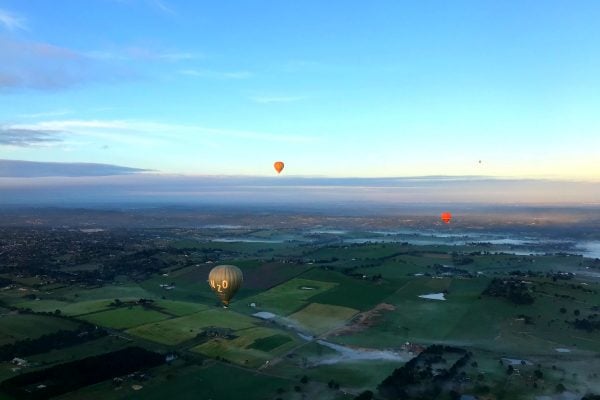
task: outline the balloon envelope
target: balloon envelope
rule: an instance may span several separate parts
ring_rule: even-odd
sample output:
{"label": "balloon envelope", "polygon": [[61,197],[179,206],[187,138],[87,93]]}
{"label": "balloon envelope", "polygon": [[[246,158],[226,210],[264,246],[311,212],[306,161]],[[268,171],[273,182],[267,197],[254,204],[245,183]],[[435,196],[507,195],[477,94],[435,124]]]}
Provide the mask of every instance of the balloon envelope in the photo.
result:
{"label": "balloon envelope", "polygon": [[274,163],[274,167],[277,172],[277,173],[281,173],[284,167],[284,163],[280,161],[278,161]]}
{"label": "balloon envelope", "polygon": [[209,273],[208,280],[209,285],[213,291],[226,307],[243,283],[243,276],[242,272],[238,267],[231,265],[220,265],[213,268]]}
{"label": "balloon envelope", "polygon": [[441,220],[445,223],[447,224],[451,222],[452,216],[450,212],[443,212],[441,215]]}

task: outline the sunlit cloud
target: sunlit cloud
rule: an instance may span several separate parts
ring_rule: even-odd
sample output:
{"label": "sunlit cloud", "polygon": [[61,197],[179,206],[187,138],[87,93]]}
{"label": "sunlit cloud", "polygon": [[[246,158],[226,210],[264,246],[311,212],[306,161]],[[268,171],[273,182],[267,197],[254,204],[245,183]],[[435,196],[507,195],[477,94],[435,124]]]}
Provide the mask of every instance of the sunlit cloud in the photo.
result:
{"label": "sunlit cloud", "polygon": [[0,26],[10,31],[19,30],[26,30],[27,28],[25,23],[25,19],[21,17],[0,8]]}
{"label": "sunlit cloud", "polygon": [[277,134],[244,130],[221,129],[192,124],[176,124],[148,121],[124,120],[50,120],[31,123],[9,125],[13,129],[24,129],[58,131],[68,132],[72,134],[88,135],[119,140],[157,141],[155,140],[170,141],[176,138],[183,139],[202,135],[208,139],[223,138],[232,138],[274,142],[301,143],[309,143],[319,141],[317,137],[305,135]]}

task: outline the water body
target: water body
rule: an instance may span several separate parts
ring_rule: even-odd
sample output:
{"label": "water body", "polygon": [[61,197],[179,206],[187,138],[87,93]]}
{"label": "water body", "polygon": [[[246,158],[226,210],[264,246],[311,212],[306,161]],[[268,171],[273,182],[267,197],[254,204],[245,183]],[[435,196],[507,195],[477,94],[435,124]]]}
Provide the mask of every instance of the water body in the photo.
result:
{"label": "water body", "polygon": [[424,299],[436,300],[439,300],[443,301],[447,300],[445,297],[444,293],[435,293],[433,294],[428,294],[417,296]]}
{"label": "water body", "polygon": [[524,363],[529,366],[532,365],[533,365],[533,363],[527,360],[518,359],[508,358],[502,358],[501,360],[505,363],[513,366],[522,365],[522,362],[526,362]]}
{"label": "water body", "polygon": [[600,258],[600,241],[586,241],[588,242],[583,242],[576,244],[574,249],[576,253],[585,256],[583,257],[596,258]]}
{"label": "water body", "polygon": [[556,348],[555,351],[561,353],[570,353],[571,351],[570,349],[564,348]]}
{"label": "water body", "polygon": [[272,313],[264,311],[263,311],[252,314],[252,316],[263,319],[268,320],[272,319],[276,317],[276,315]]}
{"label": "water body", "polygon": [[281,243],[285,242],[283,240],[261,239],[253,239],[231,238],[216,238],[211,240],[212,242],[231,243],[239,242],[246,243]]}
{"label": "water body", "polygon": [[230,225],[224,224],[218,225],[220,224],[216,224],[214,225],[206,225],[202,226],[203,228],[214,229],[238,229],[247,228],[247,227],[240,225]]}

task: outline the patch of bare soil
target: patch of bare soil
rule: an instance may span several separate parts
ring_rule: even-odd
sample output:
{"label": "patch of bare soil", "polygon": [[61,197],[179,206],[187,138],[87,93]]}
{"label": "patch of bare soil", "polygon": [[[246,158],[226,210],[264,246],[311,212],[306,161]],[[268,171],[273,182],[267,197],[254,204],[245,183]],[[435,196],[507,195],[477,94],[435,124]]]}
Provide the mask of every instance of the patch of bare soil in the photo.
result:
{"label": "patch of bare soil", "polygon": [[387,311],[392,311],[396,309],[393,305],[386,303],[381,303],[370,310],[358,314],[346,325],[331,332],[329,336],[337,336],[348,335],[364,331],[378,324],[381,319],[383,313]]}

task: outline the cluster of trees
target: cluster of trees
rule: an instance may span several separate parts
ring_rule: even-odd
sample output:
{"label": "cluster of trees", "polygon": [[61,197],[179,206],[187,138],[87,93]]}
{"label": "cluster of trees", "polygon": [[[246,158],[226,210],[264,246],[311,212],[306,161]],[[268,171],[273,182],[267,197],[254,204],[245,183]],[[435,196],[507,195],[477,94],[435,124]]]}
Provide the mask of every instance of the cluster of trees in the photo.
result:
{"label": "cluster of trees", "polygon": [[105,330],[86,325],[86,326],[74,331],[61,330],[54,333],[44,335],[36,339],[24,339],[11,344],[6,344],[0,347],[0,361],[8,361],[16,357],[22,358],[28,356],[47,352],[54,349],[61,349],[94,340],[107,335]]}
{"label": "cluster of trees", "polygon": [[592,320],[592,319],[588,317],[589,318],[575,319],[575,320],[571,322],[571,324],[574,328],[587,331],[588,332],[593,332],[597,330],[600,330],[600,321],[596,320]]}
{"label": "cluster of trees", "polygon": [[[412,359],[403,366],[393,371],[392,375],[385,378],[377,388],[380,395],[386,399],[403,400],[416,396],[420,398],[434,398],[442,392],[442,388],[450,388],[453,381],[465,381],[465,375],[459,371],[468,363],[473,354],[461,348],[439,345],[431,345],[416,357]],[[447,362],[443,357],[447,352],[462,355],[449,369],[438,369],[434,372],[432,365]]]}
{"label": "cluster of trees", "polygon": [[527,284],[523,283],[519,280],[511,278],[506,279],[498,278],[494,278],[483,292],[482,294],[484,295],[496,297],[501,297],[506,299],[517,305],[523,305],[532,304],[535,300],[533,296],[530,292]]}
{"label": "cluster of trees", "polygon": [[2,382],[0,386],[1,390],[18,399],[38,400],[46,399],[76,390],[82,387],[91,385],[99,382],[157,366],[165,362],[165,356],[137,347],[128,348],[105,354],[90,357],[40,370],[18,375]]}

